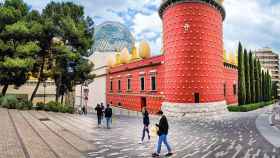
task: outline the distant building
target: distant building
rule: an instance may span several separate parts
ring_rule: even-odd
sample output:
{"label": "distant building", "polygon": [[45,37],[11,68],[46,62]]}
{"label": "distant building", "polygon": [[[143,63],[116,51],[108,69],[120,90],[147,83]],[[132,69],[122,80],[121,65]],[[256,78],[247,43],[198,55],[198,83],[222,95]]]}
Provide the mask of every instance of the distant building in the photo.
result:
{"label": "distant building", "polygon": [[260,62],[263,69],[265,69],[269,71],[272,77],[272,82],[277,82],[278,87],[277,85],[278,96],[280,96],[280,89],[279,80],[280,82],[279,73],[279,55],[277,53],[273,52],[273,50],[269,48],[262,48],[264,49],[260,49],[256,51],[255,50],[255,55],[257,59],[259,59]]}
{"label": "distant building", "polygon": [[[33,103],[43,102],[45,101],[46,103],[50,101],[54,101],[55,99],[56,89],[55,84],[53,80],[48,80],[46,81],[41,83],[33,100]],[[18,97],[19,98],[26,99],[30,99],[31,96],[35,88],[38,81],[36,81],[38,80],[33,78],[29,80],[23,85],[18,88],[13,87],[15,86],[10,85],[7,91],[7,95],[14,95]],[[2,86],[0,86],[0,87],[2,90]]]}
{"label": "distant building", "polygon": [[[77,107],[85,105],[87,106],[89,111],[92,111],[96,105],[101,103],[106,104],[106,77],[108,69],[107,62],[107,58],[112,57],[116,57],[114,56],[126,47],[129,51],[133,48],[135,44],[135,40],[128,28],[119,22],[107,21],[97,26],[95,32],[94,37],[95,41],[92,48],[93,54],[88,59],[94,64],[94,68],[92,73],[96,75],[93,82],[88,85],[84,86],[77,86],[75,91],[76,95],[75,100],[75,106]],[[86,93],[87,90],[89,90],[87,95]]]}

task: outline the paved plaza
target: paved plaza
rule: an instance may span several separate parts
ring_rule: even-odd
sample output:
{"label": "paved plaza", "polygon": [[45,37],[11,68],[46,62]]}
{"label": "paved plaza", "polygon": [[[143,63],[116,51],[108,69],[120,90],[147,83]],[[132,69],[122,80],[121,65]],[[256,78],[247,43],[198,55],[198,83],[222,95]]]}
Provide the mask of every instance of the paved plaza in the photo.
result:
{"label": "paved plaza", "polygon": [[[94,158],[103,157],[121,158],[128,157],[134,158],[139,157],[150,157],[154,150],[156,143],[156,136],[152,137],[151,141],[145,141],[144,144],[138,144],[142,130],[142,118],[122,116],[114,116],[112,129],[108,130],[104,128],[97,128],[95,115],[83,116],[48,112],[38,111],[23,111],[0,109],[0,158],[71,158],[90,157]],[[198,119],[192,118],[188,118],[178,121],[169,118],[170,130],[169,140],[176,158],[239,158],[275,158],[280,157],[280,149],[270,144],[262,135],[258,130],[255,123],[258,116],[268,112],[268,109],[262,109],[253,112],[245,113],[230,113],[226,115],[213,118],[206,117],[202,117]],[[276,107],[272,120],[276,125],[279,118]],[[159,119],[155,117],[151,121],[154,125]],[[167,152],[164,146],[162,148],[162,154]]]}

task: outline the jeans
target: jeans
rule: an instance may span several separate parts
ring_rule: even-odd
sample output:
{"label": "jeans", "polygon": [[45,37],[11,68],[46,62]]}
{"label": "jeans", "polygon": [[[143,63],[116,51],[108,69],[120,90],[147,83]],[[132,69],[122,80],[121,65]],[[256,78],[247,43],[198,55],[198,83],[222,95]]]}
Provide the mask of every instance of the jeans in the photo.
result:
{"label": "jeans", "polygon": [[142,140],[143,141],[145,137],[145,133],[147,132],[148,134],[148,139],[150,139],[149,130],[148,126],[144,125],[142,137],[141,141]]}
{"label": "jeans", "polygon": [[112,118],[110,117],[106,117],[107,127],[107,128],[111,128],[110,127],[112,121]]}
{"label": "jeans", "polygon": [[101,116],[98,115],[97,118],[98,116],[98,125],[101,125]]}
{"label": "jeans", "polygon": [[169,153],[171,153],[171,148],[167,141],[167,135],[162,135],[160,136],[159,137],[158,142],[157,153],[159,154],[161,150],[161,146],[162,142],[166,145],[167,148]]}

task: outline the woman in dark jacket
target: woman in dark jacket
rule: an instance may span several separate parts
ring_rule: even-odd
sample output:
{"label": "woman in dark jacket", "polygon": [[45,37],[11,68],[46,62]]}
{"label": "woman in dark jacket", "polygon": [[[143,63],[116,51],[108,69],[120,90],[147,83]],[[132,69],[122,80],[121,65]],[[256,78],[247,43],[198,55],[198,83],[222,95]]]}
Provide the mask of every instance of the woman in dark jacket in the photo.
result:
{"label": "woman in dark jacket", "polygon": [[142,112],[143,116],[143,125],[144,125],[142,137],[140,144],[142,144],[144,140],[145,136],[146,131],[148,135],[148,137],[149,141],[150,140],[149,127],[150,122],[149,118],[149,114],[145,106]]}

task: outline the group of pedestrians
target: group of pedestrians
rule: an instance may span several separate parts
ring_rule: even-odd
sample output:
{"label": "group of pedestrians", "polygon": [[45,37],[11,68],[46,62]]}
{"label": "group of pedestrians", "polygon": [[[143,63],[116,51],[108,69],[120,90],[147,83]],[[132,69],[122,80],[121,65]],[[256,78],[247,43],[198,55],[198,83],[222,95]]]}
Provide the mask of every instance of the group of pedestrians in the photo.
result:
{"label": "group of pedestrians", "polygon": [[[157,148],[156,152],[152,154],[152,157],[158,157],[161,151],[161,146],[163,142],[167,148],[168,152],[165,156],[172,156],[173,154],[170,146],[167,140],[167,137],[169,128],[168,121],[166,117],[161,110],[160,112],[159,110],[158,114],[161,117],[159,122],[160,123],[156,124],[157,129],[158,141]],[[149,123],[150,124],[149,114],[146,107],[143,107],[142,113],[143,117],[143,130],[142,137],[140,143],[141,145],[143,142],[145,137],[145,133],[149,134],[148,135],[148,140],[150,141]]]}
{"label": "group of pedestrians", "polygon": [[98,128],[100,128],[103,121],[104,115],[106,120],[106,125],[107,129],[110,129],[111,128],[112,120],[112,107],[111,109],[110,104],[107,104],[106,108],[105,108],[102,102],[101,104],[97,104],[97,107],[96,105],[95,110],[97,114],[98,124]]}
{"label": "group of pedestrians", "polygon": [[[172,156],[173,154],[170,146],[167,140],[167,138],[169,127],[168,121],[166,117],[161,110],[160,112],[159,110],[158,114],[161,117],[159,122],[160,123],[156,124],[158,139],[157,147],[156,152],[152,154],[152,157],[159,157],[161,150],[162,143],[164,143],[167,148],[168,152],[165,156]],[[103,121],[104,115],[106,120],[106,125],[109,130],[111,128],[112,118],[112,109],[110,106],[110,104],[107,104],[106,109],[103,105],[103,103],[100,104],[96,104],[98,105],[95,107],[96,114],[97,112],[98,127],[98,129],[101,125]],[[149,127],[150,123],[149,113],[146,107],[143,107],[142,111],[143,119],[143,127],[141,141],[138,143],[141,144],[144,142],[144,139],[147,132],[147,134],[149,142],[151,138],[150,135]]]}

